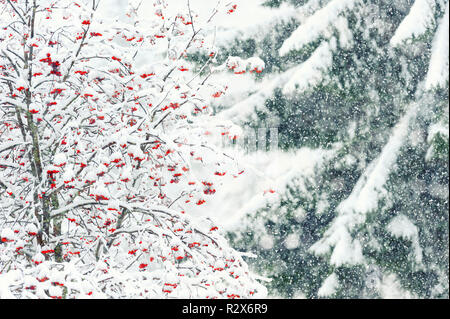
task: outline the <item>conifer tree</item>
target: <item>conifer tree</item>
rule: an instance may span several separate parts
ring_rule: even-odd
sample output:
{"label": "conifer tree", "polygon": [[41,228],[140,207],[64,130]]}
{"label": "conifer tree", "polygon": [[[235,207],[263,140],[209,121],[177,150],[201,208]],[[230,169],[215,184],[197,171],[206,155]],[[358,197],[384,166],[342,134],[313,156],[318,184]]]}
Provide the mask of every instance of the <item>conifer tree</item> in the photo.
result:
{"label": "conifer tree", "polygon": [[[324,158],[310,175],[298,171],[278,200],[247,212],[246,221],[230,231],[229,236],[239,248],[251,249],[260,257],[251,263],[255,269],[274,280],[270,284],[271,294],[289,297],[345,297],[350,298],[408,296],[431,298],[448,297],[448,150],[448,1],[438,0],[396,1],[370,0],[330,0],[290,1],[274,0],[263,3],[273,9],[273,19],[261,22],[257,35],[243,30],[233,42],[224,43],[221,49],[225,57],[229,52],[244,57],[259,55],[267,65],[265,71],[249,90],[241,92],[234,105],[218,104],[216,112],[242,125],[260,126],[265,120],[275,117],[279,119],[280,147],[288,152],[308,148],[324,152]],[[292,12],[287,17],[279,18],[277,12]]]}

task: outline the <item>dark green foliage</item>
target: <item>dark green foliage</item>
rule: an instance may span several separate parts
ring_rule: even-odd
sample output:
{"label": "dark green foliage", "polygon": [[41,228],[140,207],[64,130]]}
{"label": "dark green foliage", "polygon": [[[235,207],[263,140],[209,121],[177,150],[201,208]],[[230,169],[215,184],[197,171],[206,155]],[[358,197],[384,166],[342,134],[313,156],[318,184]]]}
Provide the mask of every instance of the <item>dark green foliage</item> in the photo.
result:
{"label": "dark green foliage", "polygon": [[[403,47],[393,49],[389,42],[398,26],[409,11],[413,1],[367,1],[363,4],[376,6],[376,19],[383,22],[381,28],[374,27],[359,11],[364,7],[357,7],[346,15],[354,43],[350,48],[338,48],[334,53],[332,67],[319,85],[291,96],[283,95],[281,88],[274,91],[271,98],[266,100],[264,111],[256,111],[257,120],[246,124],[257,127],[272,117],[280,118],[279,135],[280,147],[284,150],[294,150],[303,147],[329,149],[339,144],[339,148],[334,157],[317,169],[316,174],[305,181],[306,191],[299,187],[302,181],[292,181],[278,203],[248,215],[249,226],[229,235],[236,248],[255,252],[259,258],[248,260],[251,266],[260,273],[273,279],[268,286],[274,296],[292,297],[299,293],[309,298],[315,298],[325,278],[334,272],[339,279],[339,288],[330,298],[380,298],[380,292],[371,281],[378,282],[390,274],[395,274],[403,289],[421,298],[448,298],[449,258],[449,202],[448,189],[449,167],[449,135],[441,132],[428,136],[433,125],[440,123],[448,128],[448,86],[425,94],[421,88],[427,73],[435,28]],[[365,265],[335,267],[329,263],[329,256],[317,257],[310,252],[311,245],[318,241],[337,215],[336,208],[352,191],[369,164],[378,157],[392,134],[393,128],[413,103],[419,103],[419,110],[410,124],[410,133],[390,171],[385,187],[387,195],[380,198],[377,209],[367,214],[365,222],[353,231],[352,236],[361,241]],[[232,47],[224,49],[223,53],[247,57],[258,55],[266,62],[266,72],[274,74],[285,71],[305,61],[321,41],[316,42],[280,58],[278,51],[283,42],[298,25],[296,21],[276,26],[259,41],[252,39],[238,39]],[[418,228],[418,241],[421,251],[421,262],[416,261],[417,249],[413,240],[394,236],[386,229],[393,218],[401,215],[405,216]],[[286,237],[293,233],[299,233],[300,245],[294,249],[287,249],[284,244]],[[275,242],[272,249],[263,249],[259,242],[264,233],[272,236]],[[268,0],[264,5],[276,7],[287,1]],[[295,214],[300,209],[306,213],[300,221]],[[442,16],[443,8],[437,7],[436,20]],[[299,6],[308,1],[289,1]]]}
{"label": "dark green foliage", "polygon": [[[329,275],[330,268],[322,258],[315,256],[307,251],[308,247],[321,237],[321,231],[333,216],[317,216],[315,212],[318,199],[306,200],[298,190],[296,186],[288,188],[287,192],[277,207],[268,207],[252,217],[258,221],[262,221],[268,235],[274,238],[273,249],[263,249],[259,244],[261,237],[259,230],[252,227],[244,228],[241,232],[231,233],[229,237],[235,244],[238,249],[254,252],[259,257],[255,260],[251,259],[247,260],[260,273],[272,279],[267,286],[272,294],[292,299],[300,290],[307,298],[315,298],[321,282]],[[284,244],[287,236],[293,232],[299,233],[301,245],[297,248],[287,250]],[[271,215],[274,209],[281,210],[281,206],[285,213],[274,219]],[[295,213],[299,209],[306,213],[300,220]],[[313,187],[311,185],[307,188],[312,191]],[[307,206],[303,206],[307,202]]]}

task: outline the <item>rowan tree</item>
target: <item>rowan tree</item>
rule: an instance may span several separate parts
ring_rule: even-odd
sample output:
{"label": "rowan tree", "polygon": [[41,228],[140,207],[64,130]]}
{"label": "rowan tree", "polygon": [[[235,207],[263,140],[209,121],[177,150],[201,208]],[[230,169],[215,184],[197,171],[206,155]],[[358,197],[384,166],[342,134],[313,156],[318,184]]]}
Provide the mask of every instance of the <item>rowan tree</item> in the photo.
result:
{"label": "rowan tree", "polygon": [[[222,96],[227,87],[208,82],[211,74],[230,67],[230,61],[221,66],[216,63],[211,23],[216,15],[233,13],[233,4],[217,2],[209,16],[203,17],[194,12],[189,1],[172,1],[156,0],[143,11],[140,1],[130,1],[126,14],[119,19],[102,15],[101,0],[0,0],[0,297],[39,298],[132,298],[147,297],[230,298],[264,296],[265,289],[248,270],[241,253],[233,250],[217,232],[218,227],[209,220],[190,217],[189,208],[207,201],[225,174],[239,176],[239,168],[232,158],[206,143],[202,124],[214,123],[208,108],[208,100]],[[209,58],[202,66],[192,69],[188,57],[198,51],[209,52]],[[238,60],[251,69],[262,68],[259,62]],[[227,130],[226,125],[217,123],[218,130]]]}

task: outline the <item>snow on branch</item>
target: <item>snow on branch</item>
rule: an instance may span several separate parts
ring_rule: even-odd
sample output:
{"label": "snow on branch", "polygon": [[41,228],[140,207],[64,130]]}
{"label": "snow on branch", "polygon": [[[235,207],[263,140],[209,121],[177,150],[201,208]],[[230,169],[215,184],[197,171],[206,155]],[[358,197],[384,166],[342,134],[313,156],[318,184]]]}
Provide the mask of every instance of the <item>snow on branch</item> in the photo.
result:
{"label": "snow on branch", "polygon": [[430,62],[428,71],[426,79],[425,88],[430,89],[434,87],[444,87],[447,82],[448,84],[449,74],[449,2],[447,2],[445,13],[440,22],[437,31],[433,40]]}
{"label": "snow on branch", "polygon": [[338,215],[327,230],[322,238],[311,247],[311,251],[318,255],[322,255],[332,251],[330,262],[337,266],[344,264],[359,264],[363,262],[362,246],[358,238],[353,238],[350,234],[355,227],[365,222],[367,214],[377,208],[378,201],[386,191],[384,187],[390,172],[397,159],[398,154],[408,135],[410,121],[417,114],[418,103],[413,103],[395,127],[389,140],[378,157],[370,163],[364,174],[359,179],[351,193],[337,208]]}
{"label": "snow on branch", "polygon": [[409,14],[404,18],[400,24],[390,42],[393,47],[397,46],[406,40],[414,37],[416,38],[421,35],[425,33],[434,23],[434,17],[435,1],[431,0],[416,0],[410,10]]}
{"label": "snow on branch", "polygon": [[311,16],[293,32],[289,38],[284,42],[279,51],[279,55],[283,56],[294,50],[299,50],[324,35],[338,20],[341,13],[347,10],[351,10],[355,4],[357,0],[333,0],[327,4],[327,5],[316,12]]}
{"label": "snow on branch", "polygon": [[289,80],[283,87],[283,94],[290,94],[303,91],[310,87],[313,87],[322,81],[326,73],[332,66],[333,49],[336,45],[336,38],[331,37],[330,42],[326,41],[321,44],[306,61],[302,63]]}

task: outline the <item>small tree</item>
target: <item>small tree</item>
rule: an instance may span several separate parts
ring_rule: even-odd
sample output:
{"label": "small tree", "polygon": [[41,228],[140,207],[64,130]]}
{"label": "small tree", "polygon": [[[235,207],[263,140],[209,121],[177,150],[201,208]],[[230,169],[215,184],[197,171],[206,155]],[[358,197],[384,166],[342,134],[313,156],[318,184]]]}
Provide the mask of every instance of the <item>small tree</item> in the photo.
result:
{"label": "small tree", "polygon": [[[190,205],[202,205],[225,173],[231,174],[238,167],[226,156],[205,143],[201,122],[209,120],[207,100],[219,96],[226,88],[208,83],[214,61],[213,43],[208,43],[211,22],[216,15],[229,13],[234,4],[221,5],[220,0],[208,17],[196,15],[188,1],[153,1],[152,12],[142,10],[139,1],[131,1],[124,19],[110,21],[100,12],[100,0],[0,0],[0,200],[0,297],[39,298],[79,298],[83,297],[134,298],[144,297],[229,298],[264,296],[265,290],[248,271],[240,253],[230,248],[209,220],[198,221],[187,213]],[[191,71],[187,56],[199,50],[211,50],[210,59],[195,73]]]}

